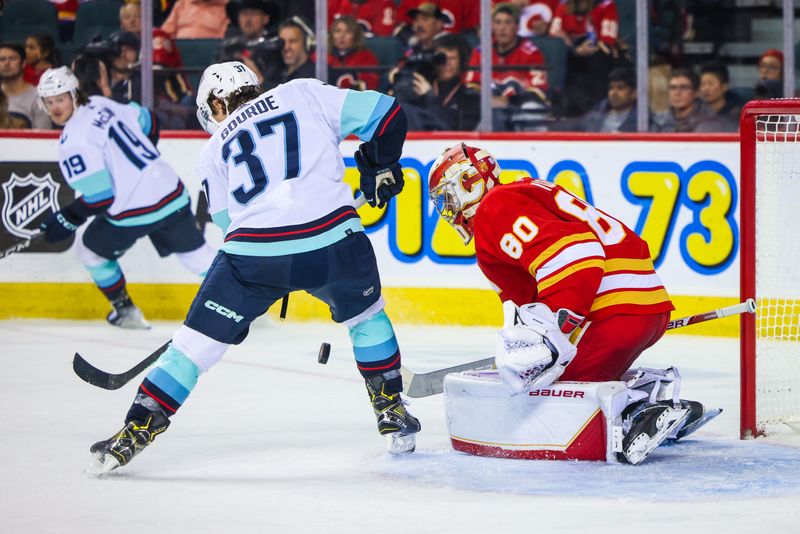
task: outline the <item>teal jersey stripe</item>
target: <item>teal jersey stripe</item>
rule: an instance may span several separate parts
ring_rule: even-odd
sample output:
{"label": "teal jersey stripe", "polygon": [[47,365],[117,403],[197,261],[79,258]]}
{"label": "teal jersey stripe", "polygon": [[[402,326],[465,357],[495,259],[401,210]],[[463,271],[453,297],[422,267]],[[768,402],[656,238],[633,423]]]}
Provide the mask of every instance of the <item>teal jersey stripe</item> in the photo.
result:
{"label": "teal jersey stripe", "polygon": [[394,102],[394,98],[375,91],[357,91],[349,90],[342,109],[340,127],[342,139],[354,133],[363,141],[369,141],[373,137],[380,122]]}
{"label": "teal jersey stripe", "polygon": [[137,121],[140,127],[145,135],[149,135],[152,127],[152,118],[150,112],[147,108],[141,106],[135,102],[131,102],[127,104],[134,108],[138,113]]}
{"label": "teal jersey stripe", "polygon": [[354,218],[346,221],[321,234],[312,237],[292,240],[266,243],[233,241],[226,242],[220,250],[230,254],[248,256],[279,256],[302,253],[320,249],[339,241],[347,236],[346,231],[359,232],[365,231],[359,218]]}
{"label": "teal jersey stripe", "polygon": [[224,209],[220,211],[211,215],[212,220],[223,232],[223,234],[227,234],[227,230],[231,223],[231,220],[229,214],[228,209]]}
{"label": "teal jersey stripe", "polygon": [[83,195],[88,196],[96,195],[108,190],[112,190],[113,186],[109,172],[105,169],[104,169],[85,177],[79,179],[71,183],[70,185],[73,189],[82,193]]}
{"label": "teal jersey stripe", "polygon": [[107,190],[99,192],[95,194],[89,195],[85,194],[81,196],[86,203],[92,204],[115,197],[113,189],[107,189]]}
{"label": "teal jersey stripe", "polygon": [[353,348],[356,361],[368,363],[384,360],[390,357],[398,351],[398,344],[394,335],[391,339],[383,343],[369,347],[355,347]]}
{"label": "teal jersey stripe", "polygon": [[382,309],[381,311],[369,319],[348,330],[354,349],[363,348],[379,345],[395,339],[395,334],[389,318]]}
{"label": "teal jersey stripe", "polygon": [[156,211],[142,215],[134,216],[121,220],[106,219],[113,225],[122,227],[140,226],[157,222],[161,220],[189,204],[190,199],[185,189],[182,195]]}

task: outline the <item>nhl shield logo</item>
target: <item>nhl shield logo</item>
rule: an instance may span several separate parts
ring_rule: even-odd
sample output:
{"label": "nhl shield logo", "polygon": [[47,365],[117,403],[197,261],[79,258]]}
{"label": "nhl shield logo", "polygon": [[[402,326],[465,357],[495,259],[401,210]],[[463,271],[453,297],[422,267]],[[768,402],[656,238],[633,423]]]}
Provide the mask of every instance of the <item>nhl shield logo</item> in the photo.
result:
{"label": "nhl shield logo", "polygon": [[44,176],[40,177],[30,173],[22,178],[13,172],[10,179],[2,184],[4,199],[2,210],[2,220],[7,230],[12,234],[21,238],[28,238],[34,235],[38,230],[38,223],[42,223],[41,215],[59,210],[57,197],[60,186],[49,172]]}

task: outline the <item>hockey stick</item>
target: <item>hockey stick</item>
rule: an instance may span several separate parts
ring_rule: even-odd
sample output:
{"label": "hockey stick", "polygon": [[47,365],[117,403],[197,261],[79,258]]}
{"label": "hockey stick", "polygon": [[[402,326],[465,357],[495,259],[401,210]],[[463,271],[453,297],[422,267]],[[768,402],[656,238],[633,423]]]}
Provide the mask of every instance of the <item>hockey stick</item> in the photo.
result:
{"label": "hockey stick", "polygon": [[[494,365],[495,357],[490,357],[426,373],[416,374],[405,369],[401,369],[405,392],[408,397],[423,397],[442,393],[444,377],[448,374],[469,370],[481,370],[490,368]],[[745,302],[709,312],[693,315],[670,321],[666,329],[671,330],[720,318],[743,313],[754,313],[756,309],[755,301],[748,298]]]}
{"label": "hockey stick", "polygon": [[168,347],[171,341],[170,340],[130,369],[122,373],[114,374],[103,371],[95,367],[83,358],[79,353],[75,353],[73,361],[73,369],[77,376],[89,384],[108,390],[115,390],[124,386],[157,360]]}
{"label": "hockey stick", "polygon": [[[93,366],[76,351],[73,360],[73,369],[77,376],[89,384],[108,390],[115,390],[124,386],[155,362],[168,347],[170,340],[129,370],[118,374],[109,373]],[[365,196],[361,195],[354,200],[354,206],[357,210],[366,203]],[[282,300],[281,313],[281,318],[285,318],[288,301],[288,295]],[[41,235],[41,233],[36,235],[33,239]]]}
{"label": "hockey stick", "polygon": [[1,251],[0,252],[0,260],[12,254],[19,252],[28,248],[32,245],[40,241],[44,236],[44,232],[38,232],[30,237],[26,239],[19,241],[13,245]]}

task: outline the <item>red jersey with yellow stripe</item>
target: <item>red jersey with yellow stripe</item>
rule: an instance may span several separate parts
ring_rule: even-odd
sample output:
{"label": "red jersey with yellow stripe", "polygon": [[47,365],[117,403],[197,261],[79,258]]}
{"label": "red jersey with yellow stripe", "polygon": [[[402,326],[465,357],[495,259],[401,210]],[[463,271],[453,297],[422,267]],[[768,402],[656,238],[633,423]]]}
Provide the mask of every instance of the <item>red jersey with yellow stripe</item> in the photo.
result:
{"label": "red jersey with yellow stripe", "polygon": [[491,189],[482,200],[474,217],[475,241],[478,264],[484,274],[496,287],[502,300],[511,300],[518,305],[536,301],[545,303],[554,311],[565,308],[590,320],[597,320],[618,314],[657,314],[675,309],[654,268],[647,243],[624,224],[552,183],[527,178]]}

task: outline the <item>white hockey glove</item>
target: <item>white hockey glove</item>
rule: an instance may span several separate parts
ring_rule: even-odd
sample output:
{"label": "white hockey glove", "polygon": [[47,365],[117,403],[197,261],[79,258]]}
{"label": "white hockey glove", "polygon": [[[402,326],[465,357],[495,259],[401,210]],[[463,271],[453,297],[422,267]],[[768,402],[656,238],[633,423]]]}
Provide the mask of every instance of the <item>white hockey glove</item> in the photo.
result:
{"label": "white hockey glove", "polygon": [[504,328],[495,335],[495,357],[497,369],[504,383],[512,396],[521,393],[546,388],[558,379],[577,353],[577,349],[560,330],[556,318],[548,306],[542,303],[527,304],[517,308],[510,300],[503,303],[504,317]]}

